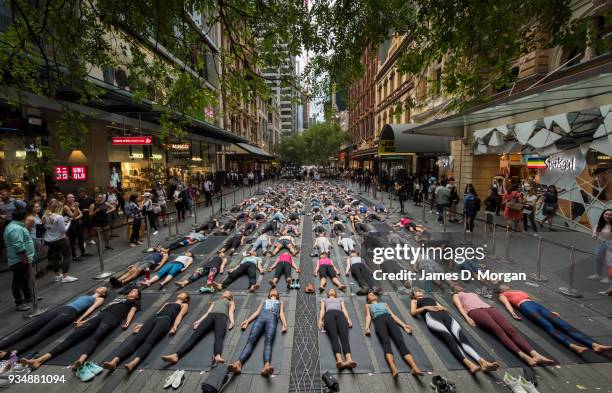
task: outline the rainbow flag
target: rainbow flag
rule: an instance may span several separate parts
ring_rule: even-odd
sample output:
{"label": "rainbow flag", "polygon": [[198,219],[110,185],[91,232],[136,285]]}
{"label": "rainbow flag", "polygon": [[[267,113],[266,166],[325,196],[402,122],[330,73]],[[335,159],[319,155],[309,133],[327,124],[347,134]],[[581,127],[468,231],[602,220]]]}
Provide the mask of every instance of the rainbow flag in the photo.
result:
{"label": "rainbow flag", "polygon": [[547,167],[545,162],[546,158],[547,157],[528,157],[527,167],[531,169],[544,169]]}

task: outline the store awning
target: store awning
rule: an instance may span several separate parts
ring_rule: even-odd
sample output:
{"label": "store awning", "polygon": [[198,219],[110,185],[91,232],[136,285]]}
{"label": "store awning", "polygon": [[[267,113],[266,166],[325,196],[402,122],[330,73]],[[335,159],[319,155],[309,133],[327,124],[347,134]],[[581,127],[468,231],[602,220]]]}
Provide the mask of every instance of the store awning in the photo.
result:
{"label": "store awning", "polygon": [[264,150],[256,146],[251,145],[246,143],[236,143],[236,145],[247,153],[257,158],[265,160],[271,160],[275,157]]}
{"label": "store awning", "polygon": [[421,125],[418,124],[386,124],[381,131],[379,143],[378,154],[383,159],[387,156],[397,158],[397,156],[407,156],[417,154],[442,155],[446,155],[450,153],[450,138],[446,136],[422,135],[410,133],[411,131]]}
{"label": "store awning", "polygon": [[[457,114],[423,124],[411,129],[410,133],[430,135],[441,135],[459,138],[463,137],[465,127],[475,126],[481,123],[491,122],[511,116],[516,116],[533,112],[533,118],[554,115],[554,108],[577,101],[605,95],[612,95],[612,64],[597,66],[584,71],[546,83],[537,86],[515,94],[483,104]],[[593,106],[593,103],[585,103],[583,108],[575,108],[578,110]],[[568,112],[561,108],[558,112]]]}
{"label": "store awning", "polygon": [[363,157],[365,156],[372,155],[376,154],[377,150],[376,146],[371,148],[369,148],[358,150],[351,152],[351,158]]}

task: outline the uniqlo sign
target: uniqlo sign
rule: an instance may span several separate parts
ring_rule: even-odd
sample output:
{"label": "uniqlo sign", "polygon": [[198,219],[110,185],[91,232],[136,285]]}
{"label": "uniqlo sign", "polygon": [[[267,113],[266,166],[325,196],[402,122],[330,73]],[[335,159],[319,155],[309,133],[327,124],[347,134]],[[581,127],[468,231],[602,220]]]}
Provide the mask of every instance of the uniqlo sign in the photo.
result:
{"label": "uniqlo sign", "polygon": [[55,181],[66,181],[70,180],[77,181],[87,181],[87,166],[55,166],[54,169]]}
{"label": "uniqlo sign", "polygon": [[112,137],[112,145],[152,145],[153,140],[152,136],[128,136],[124,137]]}
{"label": "uniqlo sign", "polygon": [[58,181],[65,181],[69,180],[69,167],[67,166],[55,166],[54,168],[55,180]]}
{"label": "uniqlo sign", "polygon": [[72,166],[71,169],[71,176],[72,180],[79,181],[83,181],[87,180],[87,167],[85,166]]}

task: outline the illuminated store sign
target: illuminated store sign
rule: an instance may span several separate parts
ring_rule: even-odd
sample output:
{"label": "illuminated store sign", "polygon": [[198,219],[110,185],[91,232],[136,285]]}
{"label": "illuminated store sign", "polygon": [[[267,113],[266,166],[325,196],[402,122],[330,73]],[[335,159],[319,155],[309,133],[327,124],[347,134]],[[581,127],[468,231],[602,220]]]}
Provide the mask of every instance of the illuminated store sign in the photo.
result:
{"label": "illuminated store sign", "polygon": [[70,180],[77,181],[87,181],[87,166],[55,166],[53,171],[54,175],[54,180],[59,181],[66,181]]}

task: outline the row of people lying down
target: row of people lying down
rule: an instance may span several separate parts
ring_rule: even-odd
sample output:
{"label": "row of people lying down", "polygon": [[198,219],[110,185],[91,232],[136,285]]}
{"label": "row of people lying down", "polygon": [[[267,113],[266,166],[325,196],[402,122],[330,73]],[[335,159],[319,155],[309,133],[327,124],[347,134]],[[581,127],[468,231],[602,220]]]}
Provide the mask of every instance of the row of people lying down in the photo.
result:
{"label": "row of people lying down", "polygon": [[[70,324],[74,324],[74,330],[62,341],[49,351],[34,359],[21,358],[21,362],[35,369],[47,361],[83,341],[81,353],[72,364],[73,368],[82,370],[89,357],[105,337],[120,326],[125,330],[129,327],[140,307],[140,291],[136,288],[102,308],[108,289],[100,286],[93,294],[81,296],[64,305],[43,314],[16,332],[0,340],[0,357],[4,358],[14,351],[20,355],[35,347],[46,338]],[[470,326],[477,326],[493,334],[506,347],[530,366],[554,364],[554,360],[538,353],[501,313],[474,293],[465,292],[461,286],[454,287],[453,303]],[[461,324],[450,315],[444,306],[418,289],[413,289],[410,312],[414,317],[422,316],[428,328],[446,344],[453,355],[464,364],[471,373],[498,369],[498,364],[478,353],[463,332]],[[104,368],[114,369],[122,361],[132,357],[124,366],[132,371],[165,336],[174,334],[189,309],[189,295],[181,291],[173,302],[165,304],[143,324],[135,327],[133,336],[121,345],[115,355],[103,364]],[[519,309],[524,316],[542,328],[563,345],[579,354],[590,349],[599,353],[611,351],[612,346],[601,344],[561,319],[559,315],[533,300],[526,292],[500,286],[499,299],[514,318],[520,320],[514,309]],[[404,322],[374,293],[368,293],[365,311],[365,334],[370,335],[372,323],[385,354],[385,359],[393,375],[397,375],[397,367],[391,346],[393,341],[401,355],[416,376],[422,374],[410,353],[400,330],[411,332],[410,326]],[[286,331],[284,308],[277,290],[273,288],[257,310],[239,326],[244,330],[253,322],[246,344],[237,361],[231,365],[232,372],[239,373],[260,337],[264,335],[264,368],[261,375],[270,375],[273,371],[271,364],[272,345],[278,320],[282,325],[282,332]],[[209,332],[214,331],[215,339],[213,362],[222,362],[223,339],[227,330],[234,326],[235,305],[231,292],[225,290],[217,301],[212,302],[205,315],[194,323],[194,331],[175,353],[163,356],[164,361],[175,363],[188,352]],[[356,363],[351,354],[349,333],[352,323],[343,300],[338,298],[334,289],[330,289],[320,305],[319,324],[330,337],[338,368],[355,368]]]}

